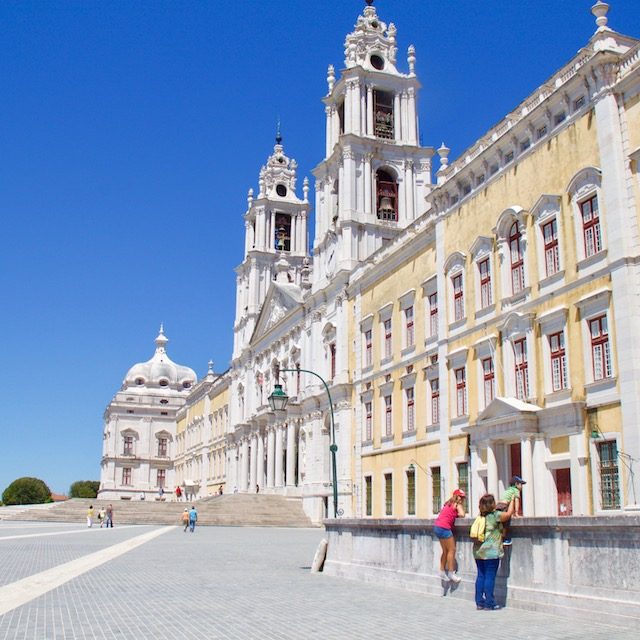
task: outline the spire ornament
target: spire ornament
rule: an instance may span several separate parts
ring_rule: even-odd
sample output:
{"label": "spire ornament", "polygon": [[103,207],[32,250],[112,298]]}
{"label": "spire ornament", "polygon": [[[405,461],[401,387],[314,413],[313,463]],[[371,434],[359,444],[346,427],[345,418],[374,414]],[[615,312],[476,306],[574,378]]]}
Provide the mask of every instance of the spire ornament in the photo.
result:
{"label": "spire ornament", "polygon": [[596,17],[596,24],[599,29],[606,28],[608,22],[608,18],[606,16],[609,10],[609,4],[600,0],[598,0],[595,5],[593,5],[591,9],[591,13]]}

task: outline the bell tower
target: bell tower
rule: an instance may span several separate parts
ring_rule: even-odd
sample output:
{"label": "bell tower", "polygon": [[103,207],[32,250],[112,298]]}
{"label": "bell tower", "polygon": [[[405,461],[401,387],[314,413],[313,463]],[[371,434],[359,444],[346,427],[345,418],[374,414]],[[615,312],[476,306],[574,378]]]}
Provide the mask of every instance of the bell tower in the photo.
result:
{"label": "bell tower", "polygon": [[415,47],[409,46],[407,57],[408,73],[403,73],[397,69],[396,27],[381,21],[371,0],[367,4],[354,29],[346,38],[344,67],[338,79],[333,65],[329,66],[327,75],[328,93],[323,99],[326,117],[326,143],[325,158],[313,171],[316,181],[316,220],[314,244],[314,288],[321,288],[341,270],[349,271],[391,240],[425,210],[424,199],[430,187],[433,149],[420,147],[416,100],[420,86],[415,73]]}
{"label": "bell tower", "polygon": [[[308,273],[308,242],[307,223],[310,206],[308,199],[309,183],[306,177],[303,183],[303,198],[299,199],[296,193],[297,162],[285,156],[279,124],[275,146],[265,165],[260,169],[258,194],[255,198],[253,189],[249,189],[246,211],[244,215],[245,231],[245,246],[243,262],[237,267],[236,319],[234,326],[234,358],[240,354],[251,338],[256,321],[272,281],[276,276],[276,263],[278,263],[279,277],[299,286],[303,285]],[[286,273],[282,273],[283,263],[287,265]]]}

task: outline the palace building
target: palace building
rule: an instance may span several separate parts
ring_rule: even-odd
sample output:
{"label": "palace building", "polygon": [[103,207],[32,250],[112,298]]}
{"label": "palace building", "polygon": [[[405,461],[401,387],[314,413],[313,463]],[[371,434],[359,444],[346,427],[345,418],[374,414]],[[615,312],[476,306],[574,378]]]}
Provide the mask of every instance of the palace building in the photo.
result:
{"label": "palace building", "polygon": [[[237,295],[232,362],[228,371],[195,384],[193,375],[170,378],[172,427],[165,430],[173,445],[168,463],[172,480],[203,497],[224,485],[226,491],[278,493],[299,498],[314,522],[333,514],[334,499],[340,515],[367,518],[433,517],[456,486],[467,491],[472,509],[484,492],[501,493],[515,474],[527,479],[522,511],[529,516],[620,514],[640,508],[640,330],[640,238],[638,201],[640,197],[640,43],[609,28],[606,3],[595,3],[596,31],[579,52],[453,162],[445,145],[437,149],[420,145],[414,47],[399,61],[396,26],[384,23],[370,1],[345,41],[344,69],[327,72],[325,157],[315,167],[315,227],[312,250],[307,244],[311,186],[305,178],[298,196],[296,162],[286,155],[280,135],[246,201],[244,255],[236,271]],[[129,376],[106,413],[102,490],[123,490],[127,437],[142,438],[147,451],[159,437],[154,416],[149,430],[138,428],[122,414],[138,378]],[[152,374],[142,376],[141,402],[153,414],[156,383]],[[274,411],[268,401],[276,383],[289,398],[285,410]],[[137,474],[144,488],[153,488],[153,460]]]}

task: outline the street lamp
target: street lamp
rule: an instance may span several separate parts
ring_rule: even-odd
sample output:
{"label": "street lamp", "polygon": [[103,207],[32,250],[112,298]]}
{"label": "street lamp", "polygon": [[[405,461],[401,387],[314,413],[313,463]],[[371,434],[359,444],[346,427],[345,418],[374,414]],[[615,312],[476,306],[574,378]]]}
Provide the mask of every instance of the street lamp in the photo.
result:
{"label": "street lamp", "polygon": [[[279,379],[279,372],[290,372],[294,373],[303,372],[317,377],[323,384],[328,397],[329,403],[331,422],[331,443],[329,448],[331,453],[332,461],[333,508],[334,514],[334,518],[338,518],[338,495],[336,455],[338,448],[335,442],[335,424],[332,398],[326,381],[318,374],[309,370],[299,368],[293,369],[276,369],[276,380]],[[281,384],[275,384],[274,390],[268,398],[271,407],[273,411],[283,411],[287,404],[289,397],[284,391]]]}

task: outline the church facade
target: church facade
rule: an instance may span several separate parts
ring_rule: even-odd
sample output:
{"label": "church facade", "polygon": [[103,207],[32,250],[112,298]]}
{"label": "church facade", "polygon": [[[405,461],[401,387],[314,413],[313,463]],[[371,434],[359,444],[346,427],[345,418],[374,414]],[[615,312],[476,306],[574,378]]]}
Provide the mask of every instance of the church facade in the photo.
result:
{"label": "church facade", "polygon": [[[296,161],[287,156],[280,135],[247,198],[244,256],[236,271],[237,294],[232,362],[227,373],[210,374],[193,388],[173,416],[176,442],[171,463],[174,482],[202,497],[219,491],[266,492],[299,497],[314,522],[334,513],[354,517],[431,517],[457,486],[466,489],[472,511],[483,492],[501,493],[515,474],[526,478],[523,513],[534,516],[622,513],[639,508],[640,482],[635,473],[640,457],[639,333],[640,241],[638,213],[640,141],[640,57],[638,41],[609,29],[605,2],[593,6],[597,30],[577,55],[452,163],[447,149],[421,146],[417,108],[416,52],[411,45],[400,63],[395,25],[383,22],[370,2],[345,40],[344,69],[327,71],[325,156],[315,168],[315,226],[312,249],[307,245],[311,187],[305,178],[299,196]],[[277,383],[290,400],[283,411],[274,411],[267,401]],[[105,483],[114,466],[103,465]]]}

